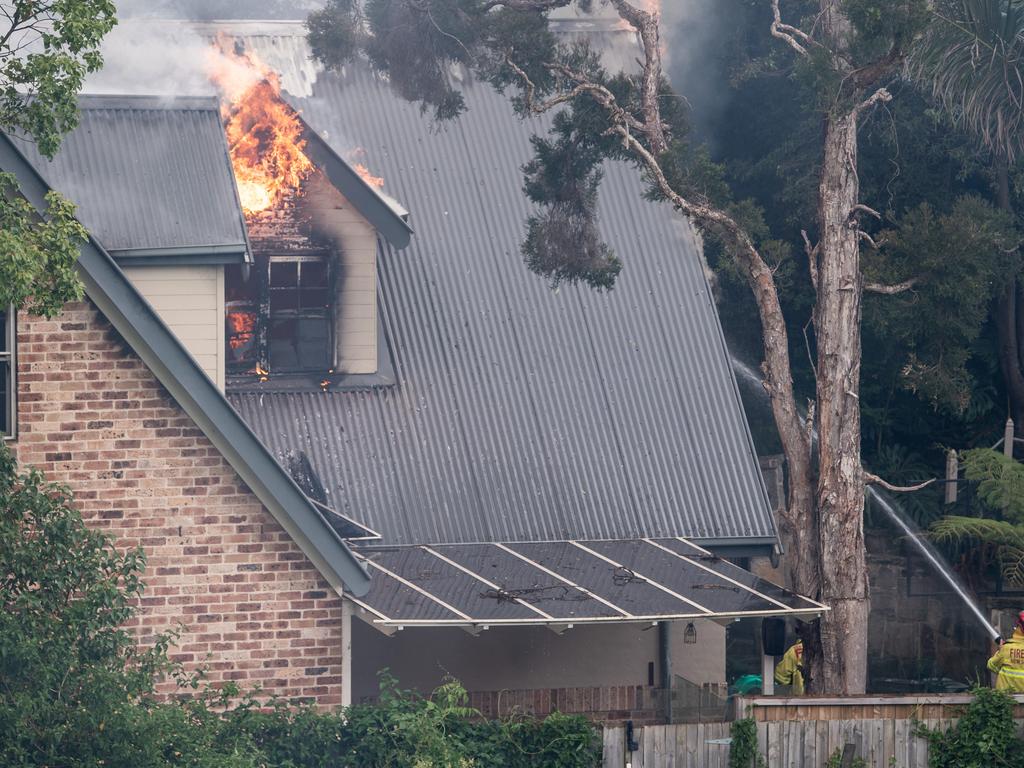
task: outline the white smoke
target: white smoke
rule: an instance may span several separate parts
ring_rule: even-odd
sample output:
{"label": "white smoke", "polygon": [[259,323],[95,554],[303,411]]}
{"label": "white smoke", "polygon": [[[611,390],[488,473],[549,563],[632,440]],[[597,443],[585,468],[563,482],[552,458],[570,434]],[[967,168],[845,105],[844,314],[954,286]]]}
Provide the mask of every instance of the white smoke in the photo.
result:
{"label": "white smoke", "polygon": [[193,96],[214,94],[215,90],[206,73],[211,41],[194,32],[187,24],[171,22],[150,22],[129,20],[121,22],[104,40],[102,50],[104,65],[102,69],[88,78],[84,89],[85,93],[143,95]]}
{"label": "white smoke", "polygon": [[728,89],[723,87],[729,76],[729,62],[724,59],[723,42],[729,38],[729,13],[722,10],[729,5],[719,0],[662,0],[661,36],[665,61],[664,69],[674,89],[686,99],[690,106],[690,120],[699,137],[712,144],[714,139],[711,129],[718,121],[727,104]]}
{"label": "white smoke", "polygon": [[[209,79],[211,57],[218,57],[213,45],[220,33],[246,51],[255,53],[260,62],[281,76],[282,89],[301,98],[310,96],[322,68],[312,60],[305,36],[305,28],[301,22],[262,21],[258,22],[236,21],[219,23],[164,20],[131,19],[122,22],[105,38],[102,49],[105,66],[87,80],[84,92],[106,94],[194,96],[212,94],[217,91]],[[217,69],[231,68],[232,64],[228,57],[220,56]]]}

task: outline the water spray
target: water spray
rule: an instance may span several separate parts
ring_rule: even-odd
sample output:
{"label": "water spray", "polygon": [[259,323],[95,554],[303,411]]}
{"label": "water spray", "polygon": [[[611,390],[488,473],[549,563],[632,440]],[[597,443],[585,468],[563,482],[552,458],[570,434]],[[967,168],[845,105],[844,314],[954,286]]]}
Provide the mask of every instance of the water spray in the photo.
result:
{"label": "water spray", "polygon": [[[968,589],[957,576],[952,568],[930,542],[919,526],[902,511],[896,503],[872,486],[867,486],[866,495],[872,498],[878,504],[888,517],[905,535],[937,573],[961,599],[989,636],[998,643],[1002,637],[988,620]],[[762,377],[752,368],[734,357],[730,357],[735,371],[743,378],[756,385],[755,389],[767,399],[768,395],[764,390]],[[817,441],[817,431],[812,429],[812,440]]]}

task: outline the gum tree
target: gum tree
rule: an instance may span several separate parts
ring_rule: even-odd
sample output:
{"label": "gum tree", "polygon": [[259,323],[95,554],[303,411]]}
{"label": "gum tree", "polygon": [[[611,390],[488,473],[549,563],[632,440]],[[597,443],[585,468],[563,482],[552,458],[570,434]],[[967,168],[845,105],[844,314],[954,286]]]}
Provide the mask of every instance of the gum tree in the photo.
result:
{"label": "gum tree", "polygon": [[567,0],[366,0],[333,0],[308,21],[313,52],[325,65],[337,68],[361,53],[388,75],[397,91],[443,119],[455,118],[466,106],[447,76],[451,64],[465,65],[511,96],[521,115],[552,114],[550,134],[534,139],[534,158],[525,168],[525,192],[539,209],[529,220],[523,250],[528,266],[554,283],[581,281],[598,288],[611,288],[622,264],[598,234],[595,209],[603,162],[613,158],[631,163],[649,184],[649,197],[666,201],[724,247],[746,279],[756,301],[762,331],[764,380],[787,462],[789,496],[780,521],[791,585],[800,592],[822,598],[832,610],[805,632],[805,650],[811,689],[835,693],[863,692],[866,673],[868,590],[862,527],[865,483],[880,480],[863,472],[860,456],[861,301],[865,290],[893,296],[912,288],[912,283],[882,285],[864,280],[860,249],[876,247],[867,224],[879,215],[859,197],[858,126],[880,105],[892,99],[885,85],[901,69],[907,49],[927,21],[927,0],[825,0],[788,3],[786,18],[778,0],[764,0],[771,17],[766,27],[805,84],[809,99],[793,108],[810,110],[820,121],[817,217],[806,224],[802,242],[815,299],[813,324],[816,395],[805,418],[794,391],[789,339],[775,275],[777,262],[765,227],[751,206],[731,200],[717,169],[688,138],[681,103],[663,77],[663,49],[658,11],[636,0],[607,0],[606,4],[636,33],[640,49],[636,70],[609,72],[586,43],[558,41],[546,25],[548,12],[574,4],[587,10],[593,3]]}

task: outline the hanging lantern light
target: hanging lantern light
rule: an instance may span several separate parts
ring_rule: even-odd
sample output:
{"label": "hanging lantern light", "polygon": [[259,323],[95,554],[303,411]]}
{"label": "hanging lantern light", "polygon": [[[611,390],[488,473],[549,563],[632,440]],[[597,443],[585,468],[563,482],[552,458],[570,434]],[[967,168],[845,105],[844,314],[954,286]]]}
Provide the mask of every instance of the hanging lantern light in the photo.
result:
{"label": "hanging lantern light", "polygon": [[684,631],[684,644],[696,644],[697,640],[697,635],[695,625],[691,622],[687,624],[687,625]]}

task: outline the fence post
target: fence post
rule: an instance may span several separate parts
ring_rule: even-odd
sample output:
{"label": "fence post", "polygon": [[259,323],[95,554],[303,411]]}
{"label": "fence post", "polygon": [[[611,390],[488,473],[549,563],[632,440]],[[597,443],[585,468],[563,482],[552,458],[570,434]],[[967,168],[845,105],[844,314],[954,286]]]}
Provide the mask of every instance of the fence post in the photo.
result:
{"label": "fence post", "polygon": [[770,696],[774,695],[774,675],[775,657],[763,653],[762,658],[762,691],[763,695]]}
{"label": "fence post", "polygon": [[1008,418],[1005,425],[1003,443],[1003,451],[1005,456],[1009,458],[1013,458],[1014,452],[1014,423],[1012,418]]}
{"label": "fence post", "polygon": [[951,448],[947,453],[946,464],[945,505],[951,505],[957,503],[958,461],[957,452]]}

